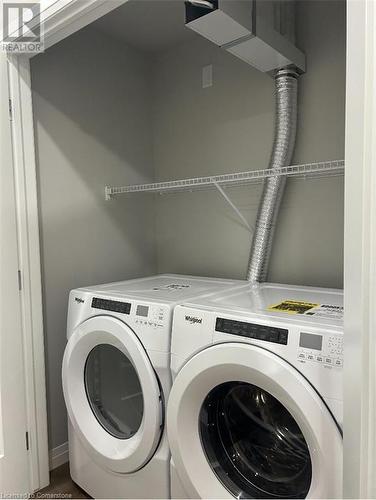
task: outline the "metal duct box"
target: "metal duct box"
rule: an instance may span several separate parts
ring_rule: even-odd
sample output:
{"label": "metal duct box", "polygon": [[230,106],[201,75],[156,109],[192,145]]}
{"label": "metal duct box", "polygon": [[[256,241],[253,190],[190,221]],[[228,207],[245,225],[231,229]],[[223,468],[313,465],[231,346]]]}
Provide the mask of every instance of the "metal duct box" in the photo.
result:
{"label": "metal duct box", "polygon": [[185,1],[186,11],[186,26],[263,72],[268,72],[291,65],[295,66],[300,72],[305,72],[305,55],[295,45],[295,2],[291,0],[214,0],[210,1],[196,0]]}

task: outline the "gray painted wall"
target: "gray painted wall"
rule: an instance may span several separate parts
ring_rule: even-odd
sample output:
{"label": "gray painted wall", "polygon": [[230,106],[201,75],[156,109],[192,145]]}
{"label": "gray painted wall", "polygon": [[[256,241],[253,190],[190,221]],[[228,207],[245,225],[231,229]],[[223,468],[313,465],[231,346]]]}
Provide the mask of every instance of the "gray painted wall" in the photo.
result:
{"label": "gray painted wall", "polygon": [[[157,178],[161,180],[263,168],[267,167],[273,136],[273,80],[268,76],[260,73],[208,42],[199,40],[164,54],[155,63],[154,138],[154,158]],[[344,158],[345,49],[345,2],[304,1],[299,3],[297,25],[297,44],[307,53],[307,73],[299,80],[299,124],[294,162],[306,162]],[[269,279],[276,282],[336,287],[342,287],[343,245],[343,179],[333,178],[307,181],[289,180],[283,201],[272,255]],[[250,246],[250,235],[217,192],[198,192],[164,196],[158,199],[157,233],[159,270],[241,278],[245,276]],[[229,193],[251,224],[255,220],[261,187],[230,188]],[[208,64],[213,64],[214,85],[210,88],[201,89],[201,68]]]}
{"label": "gray painted wall", "polygon": [[75,287],[119,280],[154,273],[156,268],[153,200],[147,197],[120,198],[111,202],[104,202],[104,186],[148,181],[152,179],[153,171],[151,145],[149,67],[144,57],[117,44],[109,38],[99,37],[90,28],[71,37],[32,61],[32,81],[37,153],[44,303],[44,319],[46,346],[50,448],[55,447],[67,441],[66,414],[61,385],[61,363],[66,340],[66,316],[68,292]]}
{"label": "gray painted wall", "polygon": [[[64,349],[67,294],[74,287],[148,274],[158,271],[241,278],[245,276],[251,236],[217,193],[213,191],[154,196],[120,197],[110,203],[104,202],[103,189],[106,184],[127,184],[147,181],[153,178],[163,180],[263,168],[267,167],[273,136],[273,80],[204,40],[194,40],[152,59],[88,27],[31,61],[39,183],[47,367],[50,446],[54,447],[66,441],[66,414],[61,390],[60,369]],[[294,162],[305,162],[344,158],[345,51],[345,3],[333,1],[301,1],[298,6],[298,44],[307,54],[307,72],[299,81],[299,127]],[[290,180],[283,200],[271,263],[270,281],[336,287],[342,287],[343,243],[343,181],[340,177],[307,181]],[[260,185],[227,190],[251,224],[255,220],[261,189]],[[208,64],[214,64],[214,86],[201,89],[201,69]]]}

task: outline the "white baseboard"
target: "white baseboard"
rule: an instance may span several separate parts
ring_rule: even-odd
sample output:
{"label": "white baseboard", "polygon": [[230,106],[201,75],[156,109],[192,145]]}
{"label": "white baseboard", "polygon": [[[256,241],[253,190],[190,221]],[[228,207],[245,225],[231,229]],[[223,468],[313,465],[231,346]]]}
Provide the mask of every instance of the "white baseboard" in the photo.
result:
{"label": "white baseboard", "polygon": [[68,462],[69,458],[68,450],[69,450],[68,446],[68,442],[66,442],[50,450],[49,454],[50,470],[53,470],[67,462]]}

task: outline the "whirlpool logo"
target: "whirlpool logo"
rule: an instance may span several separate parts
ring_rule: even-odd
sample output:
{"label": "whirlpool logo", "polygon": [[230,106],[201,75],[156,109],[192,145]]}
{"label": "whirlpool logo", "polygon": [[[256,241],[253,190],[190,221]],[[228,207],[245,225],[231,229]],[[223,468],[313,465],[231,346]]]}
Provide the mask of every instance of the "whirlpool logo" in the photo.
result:
{"label": "whirlpool logo", "polygon": [[184,320],[192,324],[202,324],[202,318],[193,317],[193,316],[186,315]]}

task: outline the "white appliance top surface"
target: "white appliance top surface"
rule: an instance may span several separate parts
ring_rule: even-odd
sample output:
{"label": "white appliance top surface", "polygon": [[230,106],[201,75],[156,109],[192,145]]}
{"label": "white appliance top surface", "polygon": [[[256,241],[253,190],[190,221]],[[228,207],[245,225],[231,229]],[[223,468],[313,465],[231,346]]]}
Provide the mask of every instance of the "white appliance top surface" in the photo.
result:
{"label": "white appliance top surface", "polygon": [[167,274],[105,284],[82,288],[78,289],[81,291],[121,298],[135,298],[147,300],[154,302],[160,302],[173,304],[184,302],[199,296],[210,294],[241,285],[245,285],[245,281],[180,275]]}
{"label": "white appliance top surface", "polygon": [[343,324],[343,290],[263,283],[255,286],[247,285],[230,290],[224,291],[209,297],[205,297],[184,303],[185,306],[192,306],[229,313],[238,313],[242,315],[255,314],[259,316],[282,319],[295,324],[300,323],[304,324],[332,326],[341,328]]}

